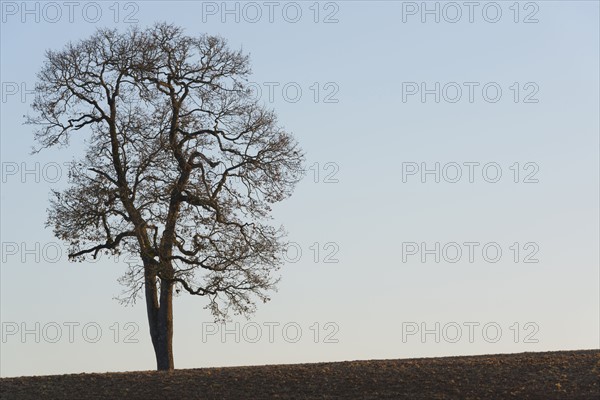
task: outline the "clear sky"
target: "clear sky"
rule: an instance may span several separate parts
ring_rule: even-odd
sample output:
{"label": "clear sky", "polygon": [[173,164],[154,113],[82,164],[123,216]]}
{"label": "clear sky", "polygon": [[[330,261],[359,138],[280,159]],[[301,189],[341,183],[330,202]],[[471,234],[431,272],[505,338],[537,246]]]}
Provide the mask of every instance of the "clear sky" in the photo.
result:
{"label": "clear sky", "polygon": [[280,122],[296,136],[307,155],[307,174],[292,197],[274,208],[275,223],[285,225],[291,242],[278,291],[249,321],[235,318],[225,327],[213,324],[204,298],[181,296],[174,300],[174,351],[176,368],[440,356],[599,348],[599,5],[598,1],[476,2],[472,3],[367,1],[237,3],[176,1],[84,2],[1,2],[1,157],[2,163],[0,317],[2,324],[0,376],[9,376],[155,369],[143,300],[133,307],[122,307],[113,298],[123,290],[116,280],[125,270],[125,260],[102,259],[92,264],[68,263],[65,248],[44,225],[50,189],[66,187],[64,163],[83,154],[83,137],[74,139],[70,148],[29,155],[34,136],[21,117],[29,112],[36,72],[42,67],[44,52],[87,37],[98,27],[147,26],[160,21],[177,23],[191,35],[206,33],[225,36],[231,47],[250,53],[258,96],[278,113]]}

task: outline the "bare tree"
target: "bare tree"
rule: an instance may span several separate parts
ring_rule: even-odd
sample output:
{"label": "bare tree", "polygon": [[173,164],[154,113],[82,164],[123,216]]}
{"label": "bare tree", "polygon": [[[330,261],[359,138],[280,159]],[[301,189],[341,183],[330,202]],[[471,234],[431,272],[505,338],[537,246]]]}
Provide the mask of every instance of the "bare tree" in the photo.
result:
{"label": "bare tree", "polygon": [[35,152],[54,146],[68,145],[70,136],[78,131],[87,134],[86,155],[71,166],[69,187],[61,192],[53,191],[47,222],[57,237],[69,243],[69,258],[80,261],[103,253],[140,255],[141,265],[131,265],[122,278],[127,288],[123,301],[133,300],[144,291],[150,332],[159,370],[172,370],[174,366],[172,347],[173,326],[172,305],[174,290],[206,297],[213,316],[222,320],[232,313],[248,315],[255,310],[255,298],[265,301],[278,280],[273,275],[282,262],[283,230],[269,225],[270,205],[288,197],[301,176],[303,155],[293,137],[278,125],[274,113],[260,105],[246,82],[250,73],[248,56],[229,49],[224,39],[212,36],[187,37],[180,28],[167,24],[158,24],[146,30],[133,28],[123,33],[102,28],[89,38],[66,46],[62,51],[47,51],[44,67],[39,71],[32,117],[27,121],[37,126]]}

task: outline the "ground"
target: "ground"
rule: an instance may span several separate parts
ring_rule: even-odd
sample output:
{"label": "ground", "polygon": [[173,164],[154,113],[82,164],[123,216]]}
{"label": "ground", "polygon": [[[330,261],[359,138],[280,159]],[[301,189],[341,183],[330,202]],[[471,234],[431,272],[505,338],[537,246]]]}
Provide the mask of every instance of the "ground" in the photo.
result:
{"label": "ground", "polygon": [[328,363],[195,369],[178,370],[171,372],[144,371],[140,372],[43,376],[0,379],[0,398],[5,399],[174,399],[505,399],[600,399],[600,350],[572,351],[415,359],[355,361]]}

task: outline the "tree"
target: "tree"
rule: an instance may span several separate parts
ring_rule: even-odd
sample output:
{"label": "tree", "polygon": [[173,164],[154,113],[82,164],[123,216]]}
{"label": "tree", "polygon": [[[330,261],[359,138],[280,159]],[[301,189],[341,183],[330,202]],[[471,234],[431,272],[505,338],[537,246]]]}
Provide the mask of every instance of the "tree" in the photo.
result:
{"label": "tree", "polygon": [[172,347],[173,326],[172,307],[174,290],[205,297],[214,319],[223,320],[231,313],[249,315],[255,310],[255,297],[265,302],[278,280],[273,274],[282,263],[284,230],[269,225],[271,205],[288,197],[301,176],[304,157],[293,136],[278,125],[275,114],[265,108],[255,99],[247,81],[250,72],[248,56],[229,49],[224,39],[212,36],[189,37],[173,24],[157,24],[145,30],[133,28],[123,33],[108,29],[98,29],[90,38],[69,44],[61,51],[46,51],[44,65],[38,74],[33,111],[27,122],[36,125],[34,153],[48,147],[69,145],[69,137],[79,131],[86,134],[86,156],[71,164],[69,186],[64,191],[53,191],[47,221],[56,236],[69,243],[69,259],[81,261],[105,253],[114,255],[124,253],[138,255],[142,263],[129,267],[121,280],[126,286],[124,302],[134,301],[144,291],[149,328],[159,370],[172,370],[174,366]]}

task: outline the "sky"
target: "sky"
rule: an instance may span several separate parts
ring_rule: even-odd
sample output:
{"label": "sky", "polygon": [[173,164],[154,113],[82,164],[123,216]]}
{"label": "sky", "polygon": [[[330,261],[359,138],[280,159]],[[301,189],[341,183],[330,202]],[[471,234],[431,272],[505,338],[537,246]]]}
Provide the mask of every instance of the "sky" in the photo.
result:
{"label": "sky", "polygon": [[0,320],[2,325],[0,377],[88,372],[151,370],[156,368],[143,301],[126,308],[113,299],[124,289],[116,280],[124,273],[128,261],[104,258],[92,263],[69,263],[66,248],[44,225],[50,190],[68,186],[64,163],[83,155],[85,135],[74,137],[70,147],[29,154],[34,143],[32,127],[23,124],[34,96],[33,88],[47,49],[59,50],[68,42],[86,38],[101,26],[125,29],[134,24],[144,27],[163,21],[180,25],[188,35],[213,34],[227,38],[230,47],[249,53],[257,96],[278,114],[279,122],[296,137],[307,156],[307,172],[291,197],[273,208],[274,225],[284,225],[290,242],[277,291],[249,320],[235,317],[226,325],[214,324],[203,297],[181,296],[174,299],[174,367],[187,368],[588,349],[600,348],[599,203],[599,1],[404,2],[400,1],[196,2],[191,1],[1,2],[1,219]]}

